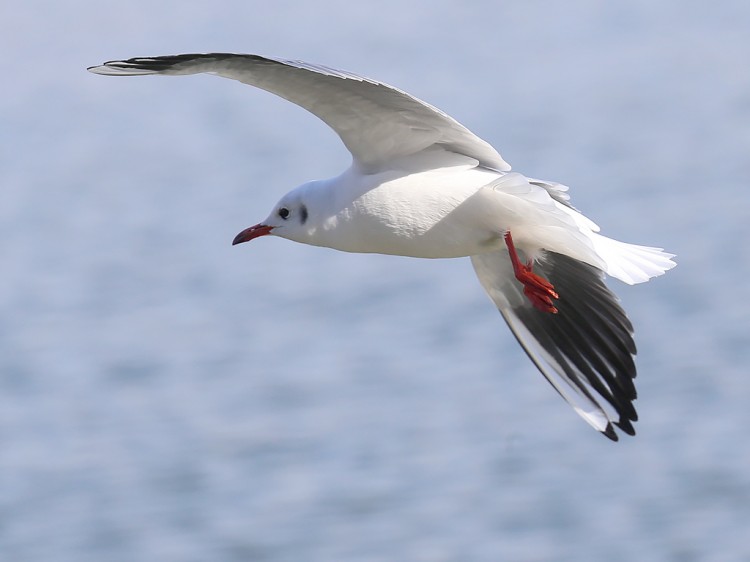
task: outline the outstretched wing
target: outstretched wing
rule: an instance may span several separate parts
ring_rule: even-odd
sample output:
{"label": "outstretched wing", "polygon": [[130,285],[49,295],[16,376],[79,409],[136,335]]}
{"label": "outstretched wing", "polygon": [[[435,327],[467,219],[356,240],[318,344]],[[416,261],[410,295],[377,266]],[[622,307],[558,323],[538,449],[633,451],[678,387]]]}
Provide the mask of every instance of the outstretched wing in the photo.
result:
{"label": "outstretched wing", "polygon": [[123,76],[155,74],[178,75],[209,73],[243,82],[277,95],[308,110],[326,123],[338,134],[357,162],[366,170],[374,171],[390,160],[416,153],[433,145],[477,159],[481,165],[503,171],[511,169],[497,151],[444,112],[392,86],[347,72],[298,61],[291,61],[254,55],[214,53],[135,58],[121,61],[112,61],[87,69],[97,74]]}
{"label": "outstretched wing", "polygon": [[638,419],[632,402],[637,396],[634,384],[636,370],[633,358],[636,353],[632,326],[617,298],[604,284],[604,274],[596,268],[564,255],[547,251],[545,258],[535,264],[535,271],[550,281],[560,296],[555,302],[558,313],[552,314],[535,309],[522,292],[522,285],[515,280],[507,251],[472,256],[472,263],[481,283],[501,313],[526,353],[556,390],[589,424],[612,440],[618,439],[612,423],[629,435],[635,434],[632,423]]}

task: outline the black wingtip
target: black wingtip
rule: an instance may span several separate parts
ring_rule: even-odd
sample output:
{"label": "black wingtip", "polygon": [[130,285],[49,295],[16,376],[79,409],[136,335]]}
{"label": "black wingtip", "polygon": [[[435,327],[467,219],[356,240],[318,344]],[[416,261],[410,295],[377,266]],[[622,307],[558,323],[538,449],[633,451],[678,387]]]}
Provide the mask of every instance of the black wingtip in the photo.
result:
{"label": "black wingtip", "polygon": [[[630,436],[635,436],[636,432],[630,420],[625,418],[621,418],[618,422],[614,422],[616,426],[625,433]],[[635,420],[632,421],[637,421],[637,415]]]}
{"label": "black wingtip", "polygon": [[603,431],[601,433],[608,438],[614,442],[620,441],[619,440],[619,438],[612,425],[608,423],[606,429]]}

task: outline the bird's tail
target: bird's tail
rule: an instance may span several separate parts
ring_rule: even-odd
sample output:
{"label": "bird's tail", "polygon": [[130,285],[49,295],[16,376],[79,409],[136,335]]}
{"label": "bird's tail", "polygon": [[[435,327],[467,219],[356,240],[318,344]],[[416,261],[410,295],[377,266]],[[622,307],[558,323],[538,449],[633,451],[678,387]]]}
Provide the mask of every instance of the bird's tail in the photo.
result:
{"label": "bird's tail", "polygon": [[631,285],[644,282],[654,277],[661,275],[677,265],[672,259],[675,255],[666,252],[660,248],[643,246],[626,243],[603,236],[593,232],[590,236],[596,252],[606,265],[605,272],[609,275]]}

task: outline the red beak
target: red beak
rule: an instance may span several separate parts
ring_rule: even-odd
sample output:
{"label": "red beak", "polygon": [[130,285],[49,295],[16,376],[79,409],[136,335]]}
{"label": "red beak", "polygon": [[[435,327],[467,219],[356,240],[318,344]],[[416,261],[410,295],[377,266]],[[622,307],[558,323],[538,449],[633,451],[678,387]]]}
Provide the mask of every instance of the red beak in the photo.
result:
{"label": "red beak", "polygon": [[232,245],[236,245],[263,236],[270,234],[274,227],[261,224],[257,224],[242,231],[234,238]]}

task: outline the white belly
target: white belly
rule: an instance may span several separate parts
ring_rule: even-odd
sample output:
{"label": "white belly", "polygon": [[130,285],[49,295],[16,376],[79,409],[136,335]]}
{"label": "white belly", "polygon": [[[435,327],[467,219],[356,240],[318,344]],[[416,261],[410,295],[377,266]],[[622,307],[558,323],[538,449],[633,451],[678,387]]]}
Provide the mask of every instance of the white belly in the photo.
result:
{"label": "white belly", "polygon": [[364,192],[329,221],[330,227],[319,233],[317,244],[344,251],[363,253],[375,253],[430,258],[448,258],[469,256],[502,247],[503,224],[499,224],[494,228],[488,228],[484,221],[477,220],[479,203],[472,199],[479,189],[499,177],[498,173],[477,168],[465,169],[434,170],[396,178],[382,183]]}

